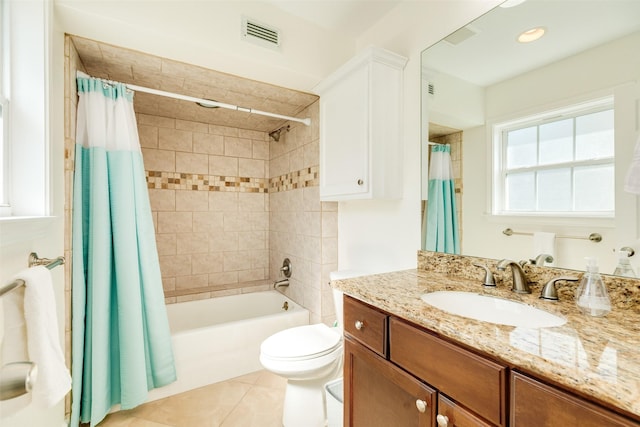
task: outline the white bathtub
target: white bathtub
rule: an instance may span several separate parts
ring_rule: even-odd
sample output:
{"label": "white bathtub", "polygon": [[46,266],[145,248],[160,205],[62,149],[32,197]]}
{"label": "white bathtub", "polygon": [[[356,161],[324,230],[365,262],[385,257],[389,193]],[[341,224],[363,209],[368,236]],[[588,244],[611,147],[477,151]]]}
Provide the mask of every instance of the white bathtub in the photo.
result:
{"label": "white bathtub", "polygon": [[[259,359],[260,344],[267,337],[281,330],[297,326],[309,324],[309,312],[277,291],[265,291],[166,305],[172,337],[178,380],[170,385],[149,391],[149,401],[158,399],[210,384],[239,376],[262,369]],[[286,301],[288,306],[287,311],[282,308]]]}

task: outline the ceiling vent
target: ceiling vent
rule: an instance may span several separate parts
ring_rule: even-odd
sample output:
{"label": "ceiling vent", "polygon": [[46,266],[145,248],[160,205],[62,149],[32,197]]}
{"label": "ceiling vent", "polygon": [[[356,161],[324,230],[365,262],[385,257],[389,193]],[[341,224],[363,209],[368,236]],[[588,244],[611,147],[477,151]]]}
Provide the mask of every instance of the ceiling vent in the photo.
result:
{"label": "ceiling vent", "polygon": [[477,34],[478,32],[468,26],[461,28],[448,36],[444,40],[449,43],[455,46],[463,42]]}
{"label": "ceiling vent", "polygon": [[275,28],[258,22],[250,18],[244,17],[242,19],[242,39],[255,43],[265,47],[269,47],[275,49],[280,49],[280,31]]}

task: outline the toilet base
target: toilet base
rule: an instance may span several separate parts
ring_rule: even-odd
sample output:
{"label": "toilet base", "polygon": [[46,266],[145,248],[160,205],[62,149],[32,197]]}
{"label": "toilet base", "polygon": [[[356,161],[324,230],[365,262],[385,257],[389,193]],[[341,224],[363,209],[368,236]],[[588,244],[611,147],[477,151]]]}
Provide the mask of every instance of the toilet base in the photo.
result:
{"label": "toilet base", "polygon": [[328,382],[341,376],[342,372],[342,363],[337,363],[336,369],[333,370],[331,374],[318,379],[308,380],[299,380],[289,379],[287,383],[284,402],[283,419],[283,427],[325,427],[327,422],[324,385]]}

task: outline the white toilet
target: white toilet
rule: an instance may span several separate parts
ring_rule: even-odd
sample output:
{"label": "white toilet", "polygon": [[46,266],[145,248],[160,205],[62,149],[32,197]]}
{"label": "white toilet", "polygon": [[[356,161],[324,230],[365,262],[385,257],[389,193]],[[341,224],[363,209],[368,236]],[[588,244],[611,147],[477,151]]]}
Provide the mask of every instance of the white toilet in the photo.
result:
{"label": "white toilet", "polygon": [[[342,376],[343,347],[342,326],[343,315],[342,308],[342,292],[334,289],[333,294],[338,326],[330,328],[324,324],[315,324],[291,328],[277,333],[266,339],[261,345],[260,361],[265,369],[288,379],[286,390],[283,415],[283,427],[324,427],[326,423],[326,415],[324,386],[327,382]],[[354,277],[361,274],[352,273],[348,276],[343,272],[331,273],[331,281],[339,278]]]}

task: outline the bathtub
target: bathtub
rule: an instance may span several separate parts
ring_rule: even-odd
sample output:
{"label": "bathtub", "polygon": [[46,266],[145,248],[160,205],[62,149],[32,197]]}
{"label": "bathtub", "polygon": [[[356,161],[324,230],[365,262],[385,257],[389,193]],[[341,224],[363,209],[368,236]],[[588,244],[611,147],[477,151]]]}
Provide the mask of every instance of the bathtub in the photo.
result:
{"label": "bathtub", "polygon": [[[262,369],[259,359],[260,345],[262,341],[274,333],[288,328],[309,324],[309,312],[277,291],[266,291],[172,304],[167,305],[167,311],[171,332],[178,380],[172,384],[149,391],[149,401],[155,400],[186,391],[253,372]],[[284,310],[285,301],[289,309]]]}

